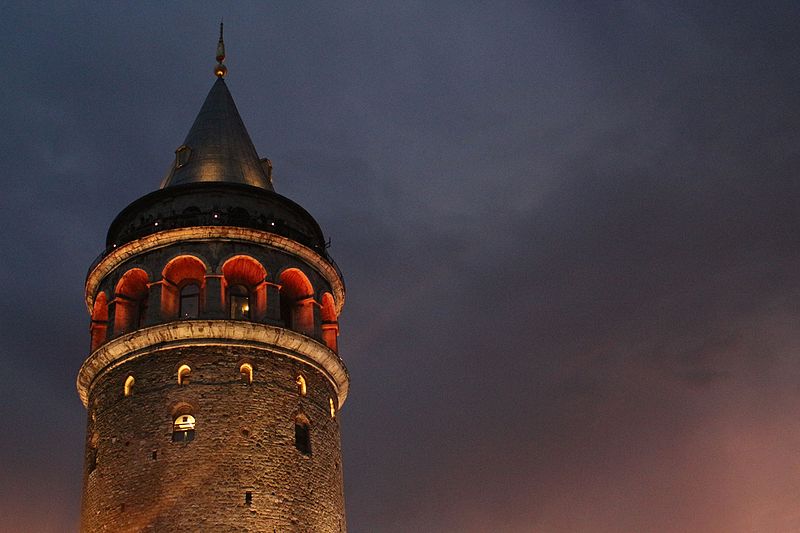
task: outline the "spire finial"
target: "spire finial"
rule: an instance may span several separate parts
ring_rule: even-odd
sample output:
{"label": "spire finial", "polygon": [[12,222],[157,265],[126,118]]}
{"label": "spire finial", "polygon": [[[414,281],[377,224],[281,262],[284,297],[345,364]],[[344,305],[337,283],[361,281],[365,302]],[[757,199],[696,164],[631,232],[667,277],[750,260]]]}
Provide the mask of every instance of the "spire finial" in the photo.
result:
{"label": "spire finial", "polygon": [[224,77],[227,72],[227,67],[223,63],[225,56],[225,52],[223,36],[223,20],[221,20],[220,25],[220,34],[218,43],[217,48],[216,56],[217,64],[214,71],[217,77],[221,78]]}

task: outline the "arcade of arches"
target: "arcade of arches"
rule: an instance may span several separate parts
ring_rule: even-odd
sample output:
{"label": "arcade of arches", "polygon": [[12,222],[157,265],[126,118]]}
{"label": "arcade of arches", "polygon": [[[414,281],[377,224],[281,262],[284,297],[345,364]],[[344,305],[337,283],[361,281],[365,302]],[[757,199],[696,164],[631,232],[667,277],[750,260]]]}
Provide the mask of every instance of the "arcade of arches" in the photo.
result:
{"label": "arcade of arches", "polygon": [[333,351],[338,351],[337,338],[339,331],[334,298],[330,292],[323,292],[318,296],[307,275],[297,268],[286,268],[277,278],[277,283],[269,282],[267,271],[261,263],[250,256],[238,255],[230,258],[222,266],[219,273],[210,272],[203,261],[193,255],[183,255],[172,259],[163,268],[160,279],[151,281],[145,271],[139,268],[132,268],[124,273],[115,287],[112,300],[103,290],[96,295],[91,316],[91,350],[95,350],[108,340],[148,325],[184,319],[229,319],[278,324],[321,341]]}

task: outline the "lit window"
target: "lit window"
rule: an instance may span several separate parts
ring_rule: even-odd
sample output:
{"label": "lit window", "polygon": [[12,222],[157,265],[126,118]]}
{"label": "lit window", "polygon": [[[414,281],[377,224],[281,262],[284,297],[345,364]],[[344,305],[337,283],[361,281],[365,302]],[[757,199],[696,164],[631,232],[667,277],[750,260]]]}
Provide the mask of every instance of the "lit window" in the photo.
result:
{"label": "lit window", "polygon": [[200,287],[195,283],[190,283],[183,287],[180,292],[180,302],[179,317],[185,319],[191,319],[198,318],[199,314],[199,305]]}
{"label": "lit window", "polygon": [[246,383],[251,384],[253,380],[253,368],[251,364],[247,363],[243,363],[240,367],[240,375],[242,380]]}
{"label": "lit window", "polygon": [[135,383],[135,378],[131,375],[129,375],[126,380],[124,384],[124,396],[126,397],[130,396],[133,392],[133,388]]}
{"label": "lit window", "polygon": [[307,392],[306,380],[305,379],[302,375],[298,375],[296,379],[296,383],[298,387],[298,393],[302,396],[306,396]]}
{"label": "lit window", "polygon": [[184,364],[179,367],[177,376],[177,380],[179,385],[185,385],[189,384],[189,380],[191,369],[189,366]]}
{"label": "lit window", "polygon": [[299,415],[295,420],[295,445],[296,449],[305,455],[311,455],[310,425],[308,419],[303,415]]}
{"label": "lit window", "polygon": [[237,320],[249,320],[250,316],[250,298],[248,288],[242,285],[233,285],[229,291],[230,313],[230,318]]}
{"label": "lit window", "polygon": [[330,414],[331,418],[335,418],[336,414],[336,410],[334,402],[332,398],[329,398],[329,400]]}
{"label": "lit window", "polygon": [[137,267],[126,272],[120,279],[115,288],[114,333],[116,335],[130,332],[144,325],[147,309],[147,300],[149,292],[148,285],[149,281],[146,273]]}
{"label": "lit window", "polygon": [[188,442],[193,440],[195,435],[195,418],[189,414],[185,414],[183,415],[179,415],[174,421],[173,425],[172,442]]}

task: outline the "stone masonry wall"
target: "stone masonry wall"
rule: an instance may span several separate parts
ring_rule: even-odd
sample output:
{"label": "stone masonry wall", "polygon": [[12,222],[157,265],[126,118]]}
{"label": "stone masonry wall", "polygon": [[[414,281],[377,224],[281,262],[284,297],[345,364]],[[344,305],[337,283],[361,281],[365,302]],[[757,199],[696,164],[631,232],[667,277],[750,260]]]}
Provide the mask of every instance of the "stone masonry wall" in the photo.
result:
{"label": "stone masonry wall", "polygon": [[[331,417],[329,400],[337,398],[329,382],[312,367],[290,358],[259,349],[222,346],[199,346],[156,351],[98,375],[90,394],[81,531],[88,532],[188,531],[219,532],[301,532],[338,533],[346,531],[338,417]],[[189,442],[171,442],[174,416],[190,413],[196,418],[195,439]],[[295,448],[295,416],[301,412],[310,420],[311,454],[307,456]],[[245,361],[255,368],[252,385],[242,381],[238,368]],[[192,368],[188,384],[178,385],[177,370],[184,363]],[[307,396],[301,397],[295,379],[301,373],[307,382]],[[135,378],[132,395],[124,397],[124,383],[130,374]],[[246,503],[246,492],[251,492],[252,503]]]}

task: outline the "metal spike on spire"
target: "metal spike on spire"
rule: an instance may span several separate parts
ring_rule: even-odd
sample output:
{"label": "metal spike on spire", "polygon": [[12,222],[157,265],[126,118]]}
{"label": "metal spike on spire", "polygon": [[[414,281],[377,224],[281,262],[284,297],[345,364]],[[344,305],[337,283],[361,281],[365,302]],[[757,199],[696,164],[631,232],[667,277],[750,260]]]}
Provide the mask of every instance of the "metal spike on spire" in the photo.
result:
{"label": "metal spike on spire", "polygon": [[217,48],[216,56],[217,64],[214,71],[216,76],[219,78],[221,78],[225,76],[227,72],[227,67],[223,63],[225,56],[225,50],[223,36],[223,25],[224,21],[221,19],[220,26],[220,34],[218,43]]}

